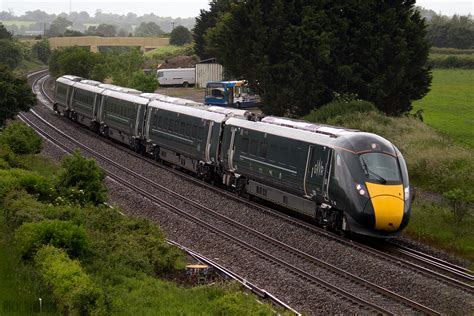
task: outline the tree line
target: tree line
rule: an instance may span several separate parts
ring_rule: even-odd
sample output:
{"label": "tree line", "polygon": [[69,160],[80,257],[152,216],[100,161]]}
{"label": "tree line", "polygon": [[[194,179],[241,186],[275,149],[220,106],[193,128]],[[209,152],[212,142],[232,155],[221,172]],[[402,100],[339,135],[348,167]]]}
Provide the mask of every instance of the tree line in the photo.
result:
{"label": "tree line", "polygon": [[361,2],[344,0],[324,1],[294,0],[290,2],[281,0],[259,0],[249,1],[227,0],[211,0],[209,10],[202,10],[196,21],[194,31],[195,51],[201,58],[216,57],[224,66],[229,77],[247,79],[259,92],[263,99],[263,111],[269,114],[295,116],[305,115],[312,110],[330,102],[338,96],[347,96],[372,102],[379,110],[390,115],[399,115],[410,111],[412,101],[422,98],[429,90],[431,75],[427,62],[430,44],[425,40],[426,25],[415,5],[415,0],[402,0],[386,2],[371,0]]}
{"label": "tree line", "polygon": [[426,38],[433,46],[443,48],[448,48],[469,49],[474,48],[474,22],[471,16],[464,16],[454,15],[453,17],[449,18],[445,16],[434,14],[428,24]]}

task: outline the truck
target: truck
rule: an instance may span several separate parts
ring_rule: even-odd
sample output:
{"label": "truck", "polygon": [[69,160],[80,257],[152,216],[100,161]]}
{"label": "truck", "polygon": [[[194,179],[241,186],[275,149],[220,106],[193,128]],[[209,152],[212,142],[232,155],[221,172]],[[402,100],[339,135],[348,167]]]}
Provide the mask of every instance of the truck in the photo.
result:
{"label": "truck", "polygon": [[195,84],[195,68],[177,68],[175,69],[161,69],[157,70],[157,78],[160,86],[170,86],[175,85],[186,87],[190,86]]}
{"label": "truck", "polygon": [[253,93],[248,84],[245,80],[238,80],[236,81],[230,81],[208,82],[206,86],[204,103],[208,105],[213,105],[226,107],[239,108],[237,109],[256,107],[260,104],[260,98],[257,94]]}

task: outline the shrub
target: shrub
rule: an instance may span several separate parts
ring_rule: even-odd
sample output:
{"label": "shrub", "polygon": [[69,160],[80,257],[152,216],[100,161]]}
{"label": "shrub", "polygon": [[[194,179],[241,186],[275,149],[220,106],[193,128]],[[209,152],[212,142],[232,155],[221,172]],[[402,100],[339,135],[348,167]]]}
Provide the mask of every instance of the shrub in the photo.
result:
{"label": "shrub", "polygon": [[0,170],[0,199],[4,196],[9,192],[16,189],[25,189],[28,193],[37,195],[40,199],[48,201],[54,198],[55,192],[51,190],[51,185],[49,181],[33,172],[20,169],[11,169],[7,170]]}
{"label": "shrub", "polygon": [[41,137],[36,134],[34,130],[22,123],[16,122],[12,123],[0,133],[0,143],[7,145],[15,154],[35,154],[40,152],[42,147],[42,142]]}
{"label": "shrub", "polygon": [[76,314],[80,315],[96,313],[100,314],[105,312],[102,307],[103,305],[103,294],[99,288],[95,285],[89,276],[85,273],[77,260],[71,260],[63,250],[48,245],[41,247],[35,256],[34,261],[42,277],[51,288],[54,295],[63,313],[68,314]]}
{"label": "shrub", "polygon": [[36,223],[25,223],[20,226],[15,233],[15,240],[16,246],[21,256],[26,259],[32,258],[41,246],[49,244],[59,248],[63,248],[70,256],[75,257],[81,256],[87,251],[89,243],[85,229],[68,221],[54,220],[44,220]]}
{"label": "shrub", "polygon": [[93,159],[87,159],[83,157],[79,151],[75,151],[72,156],[68,156],[63,160],[61,173],[60,172],[57,186],[58,190],[64,197],[67,201],[84,205],[90,203],[97,205],[105,202],[106,196],[106,189],[103,183],[105,175]]}
{"label": "shrub", "polygon": [[131,78],[130,79],[129,83],[129,87],[145,92],[151,92],[151,93],[155,91],[158,85],[158,82],[154,74],[146,74],[142,72],[144,71],[138,71],[133,73]]}
{"label": "shrub", "polygon": [[318,123],[322,123],[326,122],[330,119],[339,116],[344,115],[348,115],[351,113],[358,113],[356,112],[364,113],[374,111],[376,111],[376,108],[373,103],[367,101],[359,100],[341,100],[329,103],[319,108],[313,110],[306,116],[303,118],[306,120]]}

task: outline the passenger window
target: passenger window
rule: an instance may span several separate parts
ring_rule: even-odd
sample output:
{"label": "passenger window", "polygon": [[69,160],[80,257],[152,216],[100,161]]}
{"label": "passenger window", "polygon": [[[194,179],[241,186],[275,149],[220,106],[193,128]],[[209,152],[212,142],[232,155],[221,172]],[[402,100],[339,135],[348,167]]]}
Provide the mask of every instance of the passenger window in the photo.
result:
{"label": "passenger window", "polygon": [[288,161],[288,157],[289,153],[288,152],[288,148],[286,147],[281,147],[280,150],[280,159],[279,163],[282,165],[287,165]]}
{"label": "passenger window", "polygon": [[163,130],[164,129],[165,131],[168,127],[168,118],[164,118]]}
{"label": "passenger window", "polygon": [[174,121],[173,119],[170,119],[169,122],[168,130],[171,131],[173,131]]}
{"label": "passenger window", "polygon": [[261,142],[260,145],[259,156],[266,159],[267,155],[268,148],[268,144],[264,142]]}
{"label": "passenger window", "polygon": [[250,143],[249,153],[250,155],[254,155],[254,157],[257,153],[258,146],[258,142],[256,140],[252,139]]}
{"label": "passenger window", "polygon": [[183,122],[181,122],[180,125],[180,133],[181,135],[185,135],[185,125],[187,125]]}
{"label": "passenger window", "polygon": [[191,136],[191,124],[186,124],[186,136],[189,136],[187,137]]}
{"label": "passenger window", "polygon": [[[158,121],[157,126],[160,128],[162,128],[162,117],[160,117],[162,116],[158,117]],[[156,114],[155,115],[156,117]]]}
{"label": "passenger window", "polygon": [[192,133],[191,135],[193,138],[197,138],[197,127],[198,126],[194,125],[192,127]]}
{"label": "passenger window", "polygon": [[248,151],[249,143],[249,139],[247,138],[243,138],[242,141],[242,147],[241,151],[245,153],[249,152]]}
{"label": "passenger window", "polygon": [[203,129],[204,128],[200,126],[198,130],[197,138],[198,140],[202,140]]}
{"label": "passenger window", "polygon": [[179,121],[176,120],[174,126],[174,132],[178,133],[179,131]]}

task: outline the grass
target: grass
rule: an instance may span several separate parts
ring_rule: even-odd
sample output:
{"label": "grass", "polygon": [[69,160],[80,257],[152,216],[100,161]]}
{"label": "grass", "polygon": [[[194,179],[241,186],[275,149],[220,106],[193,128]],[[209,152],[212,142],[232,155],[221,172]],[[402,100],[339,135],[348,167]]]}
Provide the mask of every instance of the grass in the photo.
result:
{"label": "grass", "polygon": [[404,233],[411,237],[445,250],[468,259],[471,263],[471,269],[474,269],[474,233],[472,229],[474,226],[474,216],[472,214],[460,222],[456,221],[452,211],[451,207],[442,203],[434,203],[415,200],[412,210],[412,215],[409,224]]}
{"label": "grass", "polygon": [[152,50],[148,51],[144,54],[147,58],[151,58],[155,59],[159,61],[164,61],[167,59],[172,58],[178,56],[184,55],[188,56],[192,51],[192,47],[191,45],[181,46],[167,45],[169,46],[164,46],[156,48]]}
{"label": "grass", "polygon": [[0,24],[1,23],[6,26],[16,25],[17,27],[21,27],[23,26],[28,27],[33,24],[37,23],[36,21],[32,21],[14,20],[0,20]]}
{"label": "grass", "polygon": [[33,61],[25,60],[27,59],[22,59],[22,60],[17,68],[15,68],[14,73],[15,75],[20,76],[26,76],[27,73],[37,70],[45,68],[48,66],[44,64],[37,60]]}
{"label": "grass", "polygon": [[471,149],[474,149],[474,70],[450,69],[433,69],[433,80],[430,93],[421,100],[414,102],[413,106],[415,111],[423,109],[423,113],[424,121],[441,133],[450,137],[456,142],[466,146]]}

